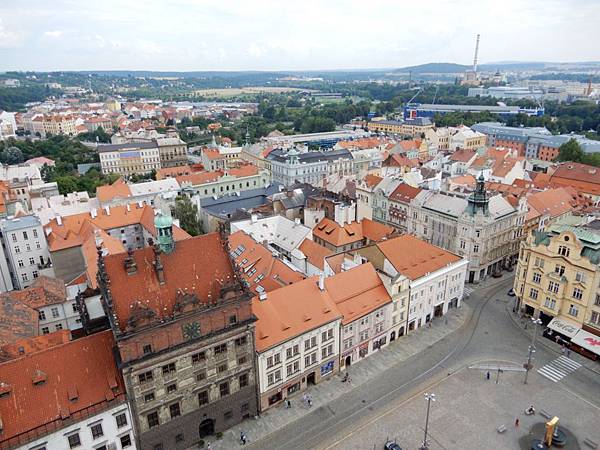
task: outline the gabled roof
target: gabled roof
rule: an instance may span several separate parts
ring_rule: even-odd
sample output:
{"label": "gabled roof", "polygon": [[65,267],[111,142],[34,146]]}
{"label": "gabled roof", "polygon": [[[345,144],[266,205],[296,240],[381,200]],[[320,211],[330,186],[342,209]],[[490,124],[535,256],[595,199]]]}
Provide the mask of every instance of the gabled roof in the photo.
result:
{"label": "gabled roof", "polygon": [[305,239],[300,246],[299,249],[306,257],[308,262],[320,270],[324,270],[324,261],[326,257],[330,256],[333,252],[327,248],[316,243],[310,239]]}
{"label": "gabled roof", "polygon": [[380,183],[383,179],[382,177],[376,175],[368,174],[362,179],[363,182],[367,187],[372,189]]}
{"label": "gabled roof", "polygon": [[113,299],[113,308],[121,329],[125,330],[134,310],[139,307],[150,311],[154,322],[172,316],[177,298],[180,293],[195,294],[201,303],[206,304],[217,300],[220,296],[220,288],[234,281],[234,275],[228,255],[217,233],[211,233],[191,238],[177,243],[173,252],[169,254],[164,253],[160,255],[164,271],[165,283],[160,284],[154,265],[155,257],[153,248],[149,247],[133,251],[131,256],[137,267],[136,274],[128,274],[124,267],[128,253],[122,253],[106,256],[104,260],[107,274],[110,280]]}
{"label": "gabled roof", "polygon": [[17,301],[8,293],[2,293],[0,296],[0,317],[2,317],[2,325],[0,328],[0,345],[9,344],[17,340],[32,337],[38,335],[38,329],[39,315],[36,310],[24,303]]}
{"label": "gabled roof", "polygon": [[0,348],[0,360],[4,361],[7,360],[17,358],[44,350],[51,347],[69,342],[71,339],[71,330],[61,330],[47,334],[26,338],[20,339],[11,343],[4,345]]}
{"label": "gabled roof", "polygon": [[434,245],[428,243],[411,235],[405,234],[398,237],[377,243],[377,246],[398,272],[411,280],[415,280],[428,274],[436,271],[461,260],[461,257]]}
{"label": "gabled roof", "polygon": [[325,287],[331,298],[343,316],[342,321],[344,325],[372,312],[391,302],[391,298],[372,264],[366,263],[340,273],[325,279]]}
{"label": "gabled roof", "polygon": [[362,222],[353,222],[345,224],[342,226],[332,220],[324,217],[313,229],[313,235],[320,238],[335,247],[338,247],[360,241],[366,238],[376,241],[392,234],[394,229],[385,225],[373,221],[369,219],[363,219]]}
{"label": "gabled roof", "polygon": [[470,161],[476,154],[477,153],[473,150],[463,149],[458,149],[450,155],[450,160],[454,162],[459,162],[466,163]]}
{"label": "gabled roof", "polygon": [[3,390],[9,394],[0,397],[0,415],[3,426],[0,442],[2,446],[25,442],[42,436],[50,430],[60,429],[70,417],[80,421],[92,412],[96,413],[112,405],[116,406],[125,400],[125,388],[122,377],[114,359],[113,350],[115,343],[111,331],[104,331],[13,360],[8,361],[0,365],[0,382]]}
{"label": "gabled roof", "polygon": [[342,315],[332,300],[327,290],[320,290],[318,286],[318,277],[315,276],[268,293],[266,299],[261,300],[256,296],[252,301],[252,310],[257,319],[255,337],[255,347],[258,352],[262,352],[270,348],[309,331],[336,320]]}
{"label": "gabled roof", "polygon": [[572,195],[567,188],[554,188],[532,194],[527,197],[527,203],[542,215],[547,215],[553,218],[565,214],[574,209],[573,205],[575,202]]}
{"label": "gabled roof", "polygon": [[107,185],[99,186],[96,191],[96,195],[99,201],[103,203],[108,202],[115,199],[123,199],[128,198],[132,196],[129,186],[124,179],[120,176],[112,185]]}
{"label": "gabled roof", "polygon": [[297,272],[273,255],[270,250],[242,231],[238,231],[229,235],[229,243],[232,250],[240,249],[235,254],[234,261],[240,269],[242,279],[244,279],[252,292],[271,291],[304,279],[303,273]]}
{"label": "gabled roof", "polygon": [[66,301],[66,289],[63,281],[55,278],[50,278],[46,276],[39,276],[31,286],[19,291],[11,291],[8,295],[33,309],[37,309],[46,306],[62,303]]}
{"label": "gabled roof", "polygon": [[422,189],[413,187],[405,183],[401,183],[390,195],[388,200],[396,201],[404,203],[408,203],[417,196]]}

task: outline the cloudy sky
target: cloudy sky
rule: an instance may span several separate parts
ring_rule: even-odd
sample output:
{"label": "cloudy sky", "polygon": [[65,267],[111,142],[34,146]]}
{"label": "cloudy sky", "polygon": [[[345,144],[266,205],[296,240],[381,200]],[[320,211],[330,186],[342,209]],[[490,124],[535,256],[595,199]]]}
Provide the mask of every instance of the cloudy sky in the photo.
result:
{"label": "cloudy sky", "polygon": [[429,62],[472,63],[475,35],[481,33],[480,62],[517,61],[581,61],[600,60],[600,0],[430,0],[424,1],[382,0],[290,0],[286,1],[248,0],[0,0],[0,70],[106,70],[111,69],[164,70],[291,70],[398,67]]}

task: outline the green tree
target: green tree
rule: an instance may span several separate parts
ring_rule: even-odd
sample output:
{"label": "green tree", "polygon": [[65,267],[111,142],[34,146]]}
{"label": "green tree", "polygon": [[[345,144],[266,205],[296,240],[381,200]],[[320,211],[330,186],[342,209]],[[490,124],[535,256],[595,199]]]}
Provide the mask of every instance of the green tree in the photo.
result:
{"label": "green tree", "polygon": [[557,158],[558,161],[565,161],[582,162],[585,158],[585,154],[582,149],[579,143],[574,139],[570,139],[569,141],[563,144],[559,148],[559,154]]}
{"label": "green tree", "polygon": [[22,151],[18,147],[12,146],[5,150],[0,153],[0,161],[5,164],[9,164],[9,165],[22,163],[24,160],[24,156]]}
{"label": "green tree", "polygon": [[197,216],[198,212],[197,206],[193,204],[189,198],[185,195],[181,195],[176,198],[175,205],[171,208],[171,212],[174,218],[179,219],[180,227],[192,236],[196,236],[202,233],[201,226]]}
{"label": "green tree", "polygon": [[60,176],[54,179],[58,185],[59,193],[65,195],[71,192],[75,192],[79,190],[78,188],[79,186],[77,177],[69,175],[64,176]]}

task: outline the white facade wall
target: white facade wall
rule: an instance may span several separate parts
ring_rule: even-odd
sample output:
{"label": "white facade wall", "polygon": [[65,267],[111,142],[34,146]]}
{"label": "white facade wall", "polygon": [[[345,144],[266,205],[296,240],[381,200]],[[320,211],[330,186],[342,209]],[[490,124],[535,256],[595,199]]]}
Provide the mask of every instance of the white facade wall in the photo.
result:
{"label": "white facade wall", "polygon": [[46,334],[64,329],[75,330],[82,328],[79,312],[75,300],[69,300],[62,303],[46,306],[38,308],[39,318],[39,334]]}
{"label": "white facade wall", "polygon": [[[20,447],[14,450],[55,450],[70,449],[69,437],[78,434],[81,445],[77,449],[93,450],[103,448],[107,450],[135,450],[136,448],[129,407],[126,402],[119,405],[75,423]],[[102,435],[94,438],[92,434],[92,426],[100,424],[102,429]],[[122,421],[122,414],[125,415],[126,424],[118,426],[117,417]],[[127,445],[127,436],[129,436],[130,445]]]}
{"label": "white facade wall", "polygon": [[50,260],[47,244],[42,226],[39,220],[31,216],[26,216],[20,218],[8,219],[4,221],[0,225],[2,232],[2,244],[9,271],[11,273],[12,283],[15,289],[22,289],[30,285],[41,273],[42,268],[38,267],[38,265],[48,264]]}
{"label": "white facade wall", "polygon": [[347,367],[348,360],[352,364],[368,356],[382,347],[389,344],[389,331],[392,326],[392,320],[393,306],[391,301],[381,307],[341,327],[340,332],[340,367]]}
{"label": "white facade wall", "polygon": [[[102,152],[99,154],[100,158],[101,170],[103,174],[114,173],[119,175],[142,174],[148,173],[154,170],[159,170],[161,167],[159,147],[146,149],[134,149],[122,151],[118,151]],[[133,153],[137,153],[138,157],[132,157],[126,156]]]}
{"label": "white facade wall", "polygon": [[410,299],[408,315],[409,330],[413,328],[409,325],[414,322],[414,329],[424,326],[427,323],[436,315],[436,306],[439,310],[438,316],[446,314],[450,307],[460,307],[462,300],[467,269],[468,261],[463,259],[463,260],[426,275],[410,282]]}
{"label": "white facade wall", "polygon": [[[257,362],[257,370],[259,377],[259,393],[263,394],[279,386],[283,386],[290,380],[297,377],[299,373],[318,368],[321,362],[330,360],[339,356],[340,318],[289,340],[268,350],[258,353]],[[295,361],[299,361],[298,371],[293,372],[288,375],[287,367]],[[333,336],[323,341],[323,333],[329,334],[330,329]],[[292,355],[288,359],[287,350],[292,348]],[[307,342],[311,343],[314,338],[315,346],[307,346]],[[297,347],[299,354],[293,352],[295,345]],[[332,354],[326,351],[332,346]],[[312,354],[317,354],[313,362]],[[274,363],[279,357],[279,363]],[[324,356],[324,348],[326,352]]]}

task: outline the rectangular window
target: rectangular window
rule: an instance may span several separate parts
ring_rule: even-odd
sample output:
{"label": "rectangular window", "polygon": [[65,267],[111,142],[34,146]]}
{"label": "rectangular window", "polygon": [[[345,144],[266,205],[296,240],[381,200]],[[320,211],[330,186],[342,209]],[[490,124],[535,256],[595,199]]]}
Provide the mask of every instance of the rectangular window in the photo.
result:
{"label": "rectangular window", "polygon": [[209,400],[208,391],[202,391],[198,393],[198,396],[199,406],[207,405],[209,402]]}
{"label": "rectangular window", "polygon": [[76,433],[69,436],[68,437],[69,448],[76,448],[80,446],[81,444],[81,442],[80,437],[78,433]]}
{"label": "rectangular window", "polygon": [[144,401],[146,402],[150,402],[154,400],[155,399],[155,395],[154,392],[149,392],[145,394],[144,395]]}
{"label": "rectangular window", "polygon": [[228,382],[224,382],[219,385],[220,396],[223,397],[229,395],[230,391],[229,388],[229,384]]}
{"label": "rectangular window", "polygon": [[550,309],[555,309],[556,303],[556,301],[555,300],[550,298],[551,297],[546,297],[544,304],[545,306],[546,307]]}
{"label": "rectangular window", "polygon": [[177,387],[176,383],[172,383],[166,386],[166,393],[169,394],[177,391]]}
{"label": "rectangular window", "polygon": [[227,368],[227,363],[226,363],[219,365],[217,368],[217,373],[221,373],[226,372],[228,367]]}
{"label": "rectangular window", "polygon": [[91,427],[91,431],[93,439],[96,439],[103,436],[104,435],[101,423],[97,423],[99,424],[96,424]]}
{"label": "rectangular window", "polygon": [[568,314],[574,317],[577,317],[578,315],[578,307],[572,304],[571,304],[568,311]]}
{"label": "rectangular window", "polygon": [[249,382],[249,379],[248,374],[241,374],[239,377],[239,387],[242,388],[248,386]]}
{"label": "rectangular window", "polygon": [[[38,314],[40,322],[41,321],[46,320],[46,318],[45,311],[41,310],[40,310]],[[597,298],[598,300],[598,296],[597,294]]]}
{"label": "rectangular window", "polygon": [[148,427],[151,428],[155,427],[159,425],[159,417],[157,412],[152,412],[146,416]]}
{"label": "rectangular window", "polygon": [[139,384],[140,383],[144,383],[153,380],[153,373],[152,371],[148,371],[138,375]]}
{"label": "rectangular window", "polygon": [[599,306],[600,306],[600,294],[596,294],[595,301],[594,300],[594,305]]}
{"label": "rectangular window", "polygon": [[540,284],[541,280],[541,274],[537,273],[534,273],[532,277],[532,281],[537,284]]}
{"label": "rectangular window", "polygon": [[26,231],[23,231],[23,236],[24,240],[28,240],[28,235]]}
{"label": "rectangular window", "polygon": [[554,272],[560,276],[564,275],[565,269],[565,267],[561,265],[556,265],[555,268]]}
{"label": "rectangular window", "polygon": [[120,437],[121,446],[122,448],[126,448],[131,446],[131,438],[129,434],[127,434],[125,435]]}
{"label": "rectangular window", "polygon": [[538,290],[531,288],[530,291],[530,298],[534,300],[537,300],[538,296]]}
{"label": "rectangular window", "polygon": [[206,360],[206,356],[205,352],[198,352],[200,353],[193,354],[192,357],[192,363],[195,364]]}
{"label": "rectangular window", "polygon": [[583,291],[582,290],[578,288],[574,288],[573,291],[572,297],[577,300],[581,300],[583,295]]}
{"label": "rectangular window", "polygon": [[169,407],[169,411],[171,419],[173,419],[180,416],[181,415],[180,406],[178,402],[177,403],[171,404]]}
{"label": "rectangular window", "polygon": [[227,344],[225,343],[219,345],[214,347],[214,353],[215,355],[219,355],[227,352]]}
{"label": "rectangular window", "polygon": [[124,413],[122,413],[115,416],[116,423],[118,428],[122,428],[122,427],[127,425],[128,424],[126,414]]}
{"label": "rectangular window", "polygon": [[176,371],[176,365],[174,362],[166,365],[162,366],[162,374],[164,375],[168,374],[173,373]]}
{"label": "rectangular window", "polygon": [[552,281],[550,281],[549,284],[548,289],[549,291],[554,293],[558,293],[560,286],[560,284]]}
{"label": "rectangular window", "polygon": [[576,272],[576,281],[578,282],[585,283],[585,278],[586,278],[584,273],[580,272]]}
{"label": "rectangular window", "polygon": [[590,319],[590,322],[596,325],[600,325],[600,313],[596,312],[597,311],[592,311]]}
{"label": "rectangular window", "polygon": [[152,346],[149,344],[145,344],[143,347],[143,354],[146,355],[151,353],[152,351]]}

